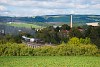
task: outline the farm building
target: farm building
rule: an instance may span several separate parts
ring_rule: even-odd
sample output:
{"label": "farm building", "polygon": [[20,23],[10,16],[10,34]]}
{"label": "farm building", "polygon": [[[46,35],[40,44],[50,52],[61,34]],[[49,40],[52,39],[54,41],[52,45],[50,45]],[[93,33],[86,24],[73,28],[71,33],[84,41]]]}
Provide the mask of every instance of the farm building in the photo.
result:
{"label": "farm building", "polygon": [[90,23],[86,23],[87,25],[92,26],[99,26],[99,22],[94,22]]}

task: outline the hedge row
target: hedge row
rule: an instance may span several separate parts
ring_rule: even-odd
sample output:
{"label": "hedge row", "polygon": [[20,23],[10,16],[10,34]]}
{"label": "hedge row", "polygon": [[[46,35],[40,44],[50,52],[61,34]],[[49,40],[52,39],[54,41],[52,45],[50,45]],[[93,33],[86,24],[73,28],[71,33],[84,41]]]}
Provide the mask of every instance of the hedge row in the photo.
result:
{"label": "hedge row", "polygon": [[57,56],[55,55],[59,56],[63,56],[78,55],[95,55],[98,53],[98,49],[95,45],[89,44],[85,44],[87,45],[83,44],[76,45],[74,44],[64,44],[64,43],[58,46],[46,46],[35,48],[27,47],[26,45],[22,44],[10,43],[6,43],[8,44],[0,44],[0,56]]}

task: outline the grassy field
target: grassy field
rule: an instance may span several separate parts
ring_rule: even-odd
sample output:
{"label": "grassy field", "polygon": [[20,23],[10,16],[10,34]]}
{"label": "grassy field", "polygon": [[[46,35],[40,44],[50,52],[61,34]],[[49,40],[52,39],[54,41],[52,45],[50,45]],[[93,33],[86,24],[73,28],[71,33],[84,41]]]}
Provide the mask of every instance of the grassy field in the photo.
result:
{"label": "grassy field", "polygon": [[7,25],[12,26],[20,27],[31,28],[31,27],[34,28],[42,28],[42,27],[34,24],[22,23],[7,23]]}
{"label": "grassy field", "polygon": [[100,67],[100,57],[90,56],[7,56],[9,57],[5,56],[7,57],[0,57],[0,67]]}

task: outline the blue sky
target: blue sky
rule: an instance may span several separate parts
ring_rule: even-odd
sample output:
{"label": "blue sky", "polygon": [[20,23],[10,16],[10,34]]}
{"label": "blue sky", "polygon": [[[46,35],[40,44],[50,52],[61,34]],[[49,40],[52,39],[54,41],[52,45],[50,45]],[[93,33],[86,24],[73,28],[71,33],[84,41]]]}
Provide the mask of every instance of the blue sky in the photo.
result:
{"label": "blue sky", "polygon": [[49,15],[64,14],[93,14],[100,15],[100,0],[0,0],[0,15],[5,16],[30,16],[45,15]]}

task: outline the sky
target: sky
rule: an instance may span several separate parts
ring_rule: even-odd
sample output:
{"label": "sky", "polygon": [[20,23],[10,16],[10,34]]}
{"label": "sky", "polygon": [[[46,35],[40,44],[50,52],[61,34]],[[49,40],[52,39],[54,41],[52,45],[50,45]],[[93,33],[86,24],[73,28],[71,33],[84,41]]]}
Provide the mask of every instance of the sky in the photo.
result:
{"label": "sky", "polygon": [[36,16],[47,15],[51,15],[66,14],[87,14],[100,15],[100,0],[0,0],[0,16]]}

